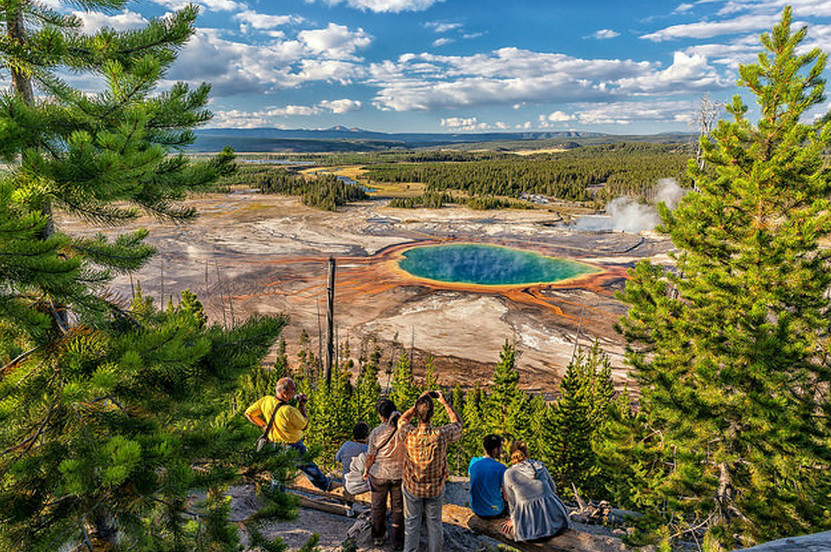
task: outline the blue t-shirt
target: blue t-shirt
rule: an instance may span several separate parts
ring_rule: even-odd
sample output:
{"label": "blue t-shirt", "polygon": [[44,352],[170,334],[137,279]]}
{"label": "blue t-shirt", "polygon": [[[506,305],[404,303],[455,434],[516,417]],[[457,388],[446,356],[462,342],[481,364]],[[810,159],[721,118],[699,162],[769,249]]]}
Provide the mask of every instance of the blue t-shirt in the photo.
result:
{"label": "blue t-shirt", "polygon": [[485,517],[497,516],[503,512],[505,504],[502,492],[503,476],[507,468],[501,463],[489,457],[474,457],[469,464],[468,472],[470,477],[470,500],[471,508],[475,514]]}

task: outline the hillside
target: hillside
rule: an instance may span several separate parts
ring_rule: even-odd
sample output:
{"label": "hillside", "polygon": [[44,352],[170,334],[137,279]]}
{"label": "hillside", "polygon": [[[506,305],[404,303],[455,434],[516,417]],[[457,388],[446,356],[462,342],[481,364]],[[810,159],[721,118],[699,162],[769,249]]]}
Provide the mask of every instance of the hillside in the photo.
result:
{"label": "hillside", "polygon": [[486,148],[510,151],[549,148],[557,146],[573,147],[579,145],[625,142],[677,143],[690,141],[689,134],[677,133],[649,135],[617,135],[580,131],[544,131],[505,133],[386,133],[336,126],[328,129],[226,128],[209,128],[196,131],[197,140],[189,149],[193,152],[218,151],[228,145],[241,152],[291,152],[298,153],[343,151],[356,152],[381,151],[393,149],[432,148],[438,147],[468,149]]}

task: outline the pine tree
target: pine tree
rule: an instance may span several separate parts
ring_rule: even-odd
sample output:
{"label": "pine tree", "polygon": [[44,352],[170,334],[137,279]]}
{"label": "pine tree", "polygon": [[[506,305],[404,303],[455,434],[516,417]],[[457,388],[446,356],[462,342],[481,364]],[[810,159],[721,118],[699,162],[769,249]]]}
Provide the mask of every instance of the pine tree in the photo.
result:
{"label": "pine tree", "polygon": [[[441,391],[435,371],[435,358],[429,353],[425,361],[424,373],[424,377],[419,388],[419,392],[422,393],[425,391]],[[434,426],[441,426],[449,423],[449,417],[443,408],[436,404],[433,420],[432,422]]]}
{"label": "pine tree", "polygon": [[628,359],[640,384],[641,434],[658,460],[643,479],[657,484],[651,491],[667,504],[666,520],[680,520],[678,531],[700,523],[707,529],[706,541],[730,548],[831,527],[828,498],[831,487],[831,430],[829,418],[828,320],[831,251],[819,245],[831,232],[831,169],[823,156],[831,147],[831,124],[828,117],[810,125],[800,122],[808,110],[823,103],[825,55],[818,49],[800,53],[807,29],[791,32],[791,8],[785,8],[780,22],[760,39],[764,48],[756,64],[739,66],[740,82],[756,96],[761,117],[755,125],[746,117],[748,108],[737,95],[727,109],[733,120],[720,121],[710,140],[703,139],[704,169],[691,162],[689,172],[698,191],[688,193],[674,213],[662,208],[663,227],[677,248],[677,272],[668,272],[646,262],[637,266],[621,298],[632,306],[620,325],[632,347]]}
{"label": "pine tree", "polygon": [[[232,398],[243,374],[258,366],[285,324],[282,318],[252,319],[231,331],[206,326],[194,301],[159,313],[140,290],[128,310],[101,291],[115,273],[127,273],[144,265],[155,250],[143,242],[148,233],[142,229],[113,238],[70,236],[55,225],[54,212],[61,210],[93,222],[119,225],[144,213],[182,222],[197,214],[178,203],[189,191],[209,188],[216,177],[233,169],[229,152],[207,161],[191,162],[179,152],[194,140],[193,128],[209,120],[206,85],[193,90],[180,83],[159,94],[156,85],[192,32],[197,10],[193,6],[149,23],[146,28],[120,33],[107,28],[91,36],[82,34],[79,20],[31,0],[0,0],[0,17],[7,29],[0,46],[0,70],[11,71],[13,91],[0,94],[0,159],[9,168],[0,175],[0,327],[12,336],[0,339],[5,362],[0,372],[0,547],[4,550],[52,550],[75,546],[93,550],[232,550],[237,548],[237,527],[229,526],[223,488],[236,480],[242,466],[252,475],[266,469],[280,477],[289,464],[279,455],[254,453],[251,444],[259,431],[234,413]],[[103,92],[90,95],[69,87],[56,75],[66,70],[102,81]],[[90,0],[79,3],[84,8],[119,8],[121,0]],[[191,491],[206,490],[206,500],[190,504]],[[286,501],[281,499],[272,513],[284,513]]]}
{"label": "pine tree", "polygon": [[410,359],[406,352],[402,350],[396,364],[392,379],[390,398],[402,412],[414,405],[421,392],[419,387],[415,382]]}
{"label": "pine tree", "polygon": [[587,355],[581,350],[569,364],[560,385],[558,399],[546,409],[540,435],[541,453],[558,487],[566,494],[570,494],[572,484],[583,494],[588,491],[596,497],[596,489],[589,485],[594,483],[600,471],[593,448],[596,433],[605,420],[608,401],[604,399],[598,402],[599,391],[605,384],[600,380],[609,364],[595,343]]}
{"label": "pine tree", "polygon": [[230,412],[230,399],[241,375],[258,364],[285,323],[279,319],[252,319],[229,333],[215,327],[203,330],[188,312],[162,312],[118,331],[76,326],[47,351],[39,351],[7,373],[0,382],[3,407],[0,411],[3,483],[0,487],[0,546],[5,550],[55,550],[67,542],[90,540],[98,551],[116,542],[135,550],[160,550],[177,541],[182,549],[192,549],[198,540],[226,551],[236,544],[236,532],[224,531],[214,540],[205,531],[212,513],[220,504],[209,499],[201,508],[204,519],[185,515],[189,493],[194,489],[211,489],[212,496],[237,478],[236,469],[286,471],[279,457],[254,454],[251,443],[257,430]]}
{"label": "pine tree", "polygon": [[207,317],[204,313],[204,307],[195,294],[188,289],[185,289],[180,292],[180,301],[177,309],[183,312],[189,313],[197,322],[200,327],[204,327],[207,322]]}
{"label": "pine tree", "polygon": [[465,473],[470,459],[483,454],[482,442],[487,432],[487,426],[484,419],[484,411],[488,398],[485,392],[477,385],[465,394],[462,416],[464,425],[464,430],[460,442],[462,450],[462,468]]}
{"label": "pine tree", "polygon": [[[87,238],[64,236],[55,225],[53,213],[59,209],[95,222],[117,225],[136,218],[142,211],[171,220],[188,220],[196,212],[177,203],[188,191],[204,188],[232,168],[230,152],[208,161],[192,162],[176,152],[194,141],[193,127],[209,120],[211,114],[204,109],[209,88],[206,84],[193,90],[179,83],[166,93],[153,94],[157,82],[175,58],[176,51],[192,34],[197,10],[191,6],[162,19],[152,20],[145,28],[121,33],[106,28],[93,35],[82,35],[78,19],[29,0],[1,0],[0,18],[5,22],[8,40],[0,44],[0,66],[12,72],[13,93],[0,94],[0,160],[7,162],[11,173],[1,178],[14,188],[23,217],[41,213],[37,238],[53,244],[60,243],[63,283],[56,275],[48,286],[39,278],[14,280],[1,301],[6,310],[48,313],[57,332],[67,330],[73,315],[90,317],[111,307],[96,291],[110,279],[111,273],[129,271],[141,267],[155,251],[143,242],[147,231],[128,232],[109,242],[101,235]],[[66,85],[56,75],[59,67],[102,80],[106,89],[98,94],[85,94]],[[85,8],[114,8],[125,4],[119,0],[84,1]],[[43,321],[27,320],[24,330],[36,336],[43,328]],[[25,26],[31,21],[37,22],[31,30]]]}
{"label": "pine tree", "polygon": [[299,343],[299,349],[297,356],[299,366],[296,372],[296,376],[300,379],[304,379],[310,384],[317,382],[320,375],[320,359],[317,358],[312,350],[311,342],[308,334],[304,328],[301,332]]}
{"label": "pine tree", "polygon": [[[448,445],[447,454],[449,468],[452,474],[457,475],[466,475],[466,471],[469,460],[465,455],[464,448],[461,441],[457,441]],[[464,414],[463,416],[465,402],[464,398],[465,394],[458,382],[449,396],[449,400],[454,409],[461,415],[464,424]]]}
{"label": "pine tree", "polygon": [[352,430],[356,421],[354,417],[352,405],[353,399],[353,389],[350,382],[350,373],[342,364],[333,372],[330,384],[320,379],[316,388],[312,389],[307,407],[309,415],[309,430],[306,436],[307,444],[312,446],[311,456],[319,456],[318,462],[324,467],[335,467],[334,456],[339,447],[347,440],[352,439]]}
{"label": "pine tree", "polygon": [[526,392],[519,387],[520,376],[516,366],[516,361],[519,355],[515,345],[506,340],[500,353],[499,361],[495,367],[492,382],[489,388],[489,393],[483,411],[487,432],[501,434],[509,440],[528,439],[532,438],[532,416],[530,398]]}
{"label": "pine tree", "polygon": [[376,409],[376,405],[381,396],[381,389],[378,379],[380,367],[381,350],[377,343],[373,344],[373,349],[368,358],[362,361],[356,383],[354,397],[354,419],[358,421],[366,421],[372,428],[380,422]]}

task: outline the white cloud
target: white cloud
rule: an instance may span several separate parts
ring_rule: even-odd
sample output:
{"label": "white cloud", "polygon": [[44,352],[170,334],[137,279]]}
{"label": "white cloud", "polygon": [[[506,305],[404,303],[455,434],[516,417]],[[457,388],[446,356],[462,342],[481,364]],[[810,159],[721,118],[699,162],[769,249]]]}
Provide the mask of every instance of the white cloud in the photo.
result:
{"label": "white cloud", "polygon": [[780,12],[784,7],[788,5],[792,6],[795,16],[799,17],[822,16],[826,16],[831,10],[831,1],[827,0],[730,0],[718,11],[719,15],[723,15],[745,11],[756,13],[767,13]]}
{"label": "white cloud", "polygon": [[611,124],[626,125],[640,121],[686,123],[697,114],[698,106],[696,101],[678,101],[623,102],[616,102],[601,104],[583,109],[576,113],[576,118],[580,123],[588,125],[607,125]]}
{"label": "white cloud", "polygon": [[487,123],[478,121],[475,116],[470,118],[450,117],[441,119],[440,126],[445,127],[451,130],[459,132],[468,132],[486,130],[492,127]]}
{"label": "white cloud", "polygon": [[[761,47],[758,34],[752,33],[721,43],[704,43],[691,46],[684,51],[689,55],[702,55],[709,58],[713,63],[726,66],[735,71],[740,63],[755,63]],[[826,49],[831,40],[831,25],[809,25],[807,38],[800,47],[797,53],[804,53],[816,47]]]}
{"label": "white cloud", "polygon": [[291,105],[279,108],[273,108],[265,112],[264,111],[265,116],[270,117],[299,116],[308,116],[321,114],[323,111],[320,107],[314,106]]}
{"label": "white cloud", "polygon": [[548,115],[539,115],[540,124],[541,123],[547,126],[553,123],[572,121],[576,119],[575,115],[568,114],[562,111],[558,110],[553,112]]}
{"label": "white cloud", "polygon": [[196,31],[180,54],[169,75],[169,79],[186,81],[192,83],[209,82],[213,85],[212,94],[216,96],[265,93],[277,89],[296,87],[308,82],[320,81],[347,84],[365,73],[364,69],[352,60],[327,58],[340,53],[336,50],[323,53],[311,48],[306,42],[298,40],[286,40],[279,37],[265,43],[251,44],[225,39],[220,30],[200,28]]}
{"label": "white cloud", "polygon": [[240,22],[242,26],[245,25],[257,30],[272,29],[291,23],[298,23],[302,21],[301,17],[289,15],[272,15],[260,13],[249,9],[246,9],[234,15],[233,19]]}
{"label": "white cloud", "polygon": [[202,4],[212,11],[231,11],[239,9],[244,5],[232,0],[198,0],[198,3]]}
{"label": "white cloud", "polygon": [[682,38],[710,38],[730,34],[744,33],[755,30],[771,28],[778,17],[773,14],[750,14],[723,21],[705,21],[671,26],[639,37],[643,39],[659,42]]}
{"label": "white cloud", "polygon": [[[331,5],[336,5],[344,2],[347,6],[365,11],[370,11],[378,13],[398,13],[406,11],[423,11],[429,8],[434,4],[444,0],[322,0]],[[315,0],[306,0],[310,2]]]}
{"label": "white cloud", "polygon": [[210,123],[210,127],[223,128],[250,128],[263,127],[269,124],[268,118],[265,112],[247,112],[236,109],[231,110],[215,111],[214,116]]}
{"label": "white cloud", "polygon": [[453,30],[460,29],[464,26],[462,24],[457,22],[435,21],[431,21],[423,24],[424,27],[433,31],[440,34],[445,33]]}
{"label": "white cloud", "polygon": [[673,63],[665,69],[652,71],[639,76],[620,79],[617,83],[621,91],[630,91],[635,94],[676,93],[686,93],[698,90],[710,90],[728,86],[733,81],[726,79],[722,79],[714,69],[709,65],[706,57],[699,54],[688,55],[682,52],[674,52],[673,57]]}
{"label": "white cloud", "polygon": [[493,52],[463,56],[449,56],[425,53],[401,55],[398,60],[371,64],[369,83],[379,87],[373,103],[382,110],[414,111],[502,104],[510,106],[524,103],[546,103],[613,100],[623,94],[685,93],[722,88],[726,83],[707,62],[705,56],[676,53],[672,64],[664,69],[657,63],[612,59],[581,59],[562,54],[536,52],[514,48],[504,48]]}
{"label": "white cloud", "polygon": [[331,100],[322,100],[319,105],[323,108],[327,109],[334,113],[339,114],[357,111],[361,109],[363,103],[357,100],[348,99]]}
{"label": "white cloud", "polygon": [[133,29],[141,27],[148,22],[141,14],[125,9],[120,13],[112,15],[94,11],[74,11],[73,15],[79,19],[83,24],[85,32],[92,33],[106,27],[117,31],[121,31]]}
{"label": "white cloud", "polygon": [[443,37],[437,39],[433,41],[432,45],[435,47],[440,47],[454,42],[454,40],[450,38]]}
{"label": "white cloud", "polygon": [[221,11],[233,11],[243,9],[246,5],[230,0],[150,0],[154,3],[168,8],[174,10],[179,10],[190,4],[196,4],[202,6],[208,11],[220,12]]}
{"label": "white cloud", "polygon": [[[731,0],[724,3],[717,13],[718,17],[731,16],[723,19],[706,20],[669,26],[641,36],[641,38],[657,42],[679,39],[694,39],[711,38],[719,36],[769,31],[779,19],[782,10],[787,4],[792,6],[795,18],[826,18],[831,11],[831,0]],[[682,13],[690,10],[692,5],[685,3],[678,6],[673,13]],[[797,28],[805,24],[797,19],[793,27]],[[706,3],[700,0],[696,3]]]}
{"label": "white cloud", "polygon": [[320,115],[328,112],[339,114],[360,110],[361,106],[361,101],[347,99],[340,99],[336,100],[323,100],[316,106],[296,105],[288,105],[281,107],[272,107],[264,110],[246,111],[236,109],[215,111],[211,123],[211,127],[228,128],[252,128],[269,126],[274,127],[285,128],[285,124],[277,123],[276,120],[287,117],[300,117]]}
{"label": "white cloud", "polygon": [[331,59],[341,59],[352,58],[356,50],[368,47],[373,38],[360,28],[355,31],[350,31],[347,26],[330,23],[326,29],[305,30],[298,33],[298,38],[315,54]]}
{"label": "white cloud", "polygon": [[611,39],[620,36],[619,32],[609,29],[601,29],[592,34],[591,37],[598,39]]}

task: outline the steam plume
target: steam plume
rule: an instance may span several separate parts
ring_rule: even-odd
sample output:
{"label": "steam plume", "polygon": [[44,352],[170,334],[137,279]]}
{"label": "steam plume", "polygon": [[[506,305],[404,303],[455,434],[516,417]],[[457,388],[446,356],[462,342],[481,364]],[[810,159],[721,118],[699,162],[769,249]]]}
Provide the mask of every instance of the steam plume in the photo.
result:
{"label": "steam plume", "polygon": [[605,209],[605,215],[591,215],[578,217],[574,226],[575,230],[590,231],[600,231],[609,230],[636,233],[641,231],[654,229],[661,221],[655,205],[659,202],[664,202],[670,209],[674,209],[686,192],[673,178],[663,178],[658,181],[655,197],[655,204],[643,204],[628,196],[621,196],[608,202]]}

